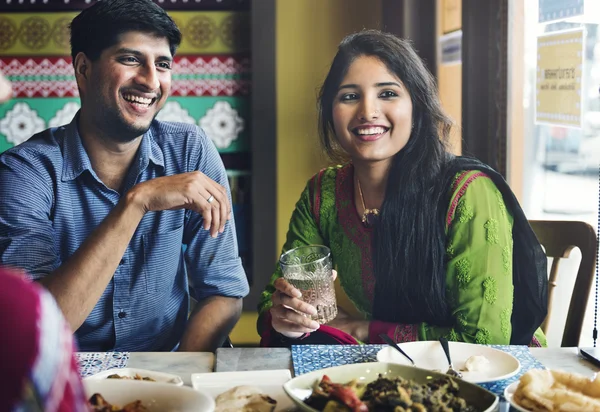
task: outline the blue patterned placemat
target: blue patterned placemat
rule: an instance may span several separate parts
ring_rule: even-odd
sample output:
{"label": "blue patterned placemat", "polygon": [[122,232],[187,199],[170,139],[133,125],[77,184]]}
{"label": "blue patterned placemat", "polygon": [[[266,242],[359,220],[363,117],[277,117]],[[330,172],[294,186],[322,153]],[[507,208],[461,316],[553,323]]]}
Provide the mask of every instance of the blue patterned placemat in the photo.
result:
{"label": "blue patterned placemat", "polygon": [[520,371],[513,377],[503,380],[487,383],[479,384],[483,387],[496,394],[503,397],[504,389],[508,386],[519,379],[526,372],[532,369],[546,369],[544,365],[532,355],[527,346],[511,345],[489,345],[490,347],[501,350],[510,354],[519,360],[521,367]]}
{"label": "blue patterned placemat", "polygon": [[[373,362],[377,361],[376,356],[379,350],[387,345],[294,345],[292,348],[292,357],[294,372],[296,376],[313,371],[330,367],[356,363]],[[521,364],[521,369],[518,374],[508,379],[479,385],[498,395],[502,396],[504,389],[513,382],[519,379],[522,374],[531,369],[539,369],[544,367],[536,358],[532,356],[527,346],[509,345],[488,345],[491,347],[511,354],[517,358]]]}
{"label": "blue patterned placemat", "polygon": [[87,377],[109,369],[126,367],[129,357],[129,352],[78,352],[76,355],[76,359],[78,363],[81,377]]}

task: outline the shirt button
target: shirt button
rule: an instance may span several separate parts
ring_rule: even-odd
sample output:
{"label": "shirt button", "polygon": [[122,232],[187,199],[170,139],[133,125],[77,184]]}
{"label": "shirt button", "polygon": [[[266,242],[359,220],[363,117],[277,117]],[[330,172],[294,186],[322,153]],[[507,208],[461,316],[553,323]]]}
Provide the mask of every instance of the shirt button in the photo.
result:
{"label": "shirt button", "polygon": [[123,311],[122,311],[118,313],[118,317],[121,319],[125,318],[127,315],[127,313]]}

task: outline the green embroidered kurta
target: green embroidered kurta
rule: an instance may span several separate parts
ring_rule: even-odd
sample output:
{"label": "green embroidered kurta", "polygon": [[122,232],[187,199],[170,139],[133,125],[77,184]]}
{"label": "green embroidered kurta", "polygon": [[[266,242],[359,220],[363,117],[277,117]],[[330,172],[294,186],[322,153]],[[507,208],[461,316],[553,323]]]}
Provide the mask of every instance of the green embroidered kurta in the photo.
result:
{"label": "green embroidered kurta", "polygon": [[[478,171],[467,171],[458,174],[454,182],[446,220],[447,270],[447,299],[455,322],[453,327],[439,327],[423,323],[413,326],[419,340],[433,340],[445,335],[451,340],[485,344],[510,344],[513,290],[512,273],[512,214],[507,210],[502,196],[490,178]],[[372,230],[363,226],[354,204],[353,166],[327,168],[310,180],[300,197],[292,216],[283,251],[303,245],[322,244],[330,248],[334,266],[344,292],[357,310],[367,319],[372,320],[371,314],[375,283],[372,264]],[[273,282],[282,275],[278,265],[269,283],[262,295],[258,310],[262,313],[271,307],[271,295],[274,291]],[[395,333],[397,340],[415,340],[416,336]],[[544,335],[539,330],[535,337],[545,346]]]}

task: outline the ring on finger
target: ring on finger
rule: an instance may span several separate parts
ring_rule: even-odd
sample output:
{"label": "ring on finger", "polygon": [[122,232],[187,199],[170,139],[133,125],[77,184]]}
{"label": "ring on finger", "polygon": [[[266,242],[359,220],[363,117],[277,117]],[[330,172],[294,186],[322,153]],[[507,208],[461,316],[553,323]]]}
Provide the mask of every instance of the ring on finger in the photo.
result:
{"label": "ring on finger", "polygon": [[213,202],[215,199],[214,200],[214,196],[211,195],[207,200],[207,201],[209,204]]}

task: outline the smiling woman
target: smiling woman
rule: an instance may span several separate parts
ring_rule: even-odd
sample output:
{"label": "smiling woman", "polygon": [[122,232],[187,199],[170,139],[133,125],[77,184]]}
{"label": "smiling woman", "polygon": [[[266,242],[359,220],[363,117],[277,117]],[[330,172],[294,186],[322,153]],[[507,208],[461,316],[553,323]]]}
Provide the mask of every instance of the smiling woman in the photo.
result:
{"label": "smiling woman", "polygon": [[304,245],[321,244],[329,247],[339,278],[338,317],[324,326],[307,317],[315,309],[301,300],[299,292],[281,277],[281,270],[277,267],[261,298],[259,325],[263,345],[286,345],[304,343],[381,343],[380,334],[385,334],[396,341],[435,340],[439,338],[484,344],[544,344],[545,340],[538,328],[546,315],[546,258],[516,199],[502,177],[488,166],[474,159],[453,156],[445,149],[452,123],[442,110],[433,78],[408,42],[383,32],[368,30],[347,36],[341,43],[319,95],[319,122],[322,146],[332,160],[341,164],[323,170],[310,179],[293,213],[283,251]]}
{"label": "smiling woman", "polygon": [[354,164],[360,163],[385,162],[401,150],[408,141],[412,126],[412,106],[411,97],[400,79],[389,71],[382,61],[373,56],[360,56],[350,67],[340,86],[333,104],[333,114],[335,135],[340,146],[353,160]]}

